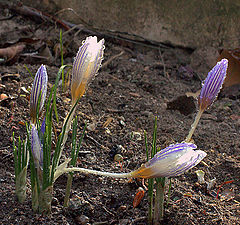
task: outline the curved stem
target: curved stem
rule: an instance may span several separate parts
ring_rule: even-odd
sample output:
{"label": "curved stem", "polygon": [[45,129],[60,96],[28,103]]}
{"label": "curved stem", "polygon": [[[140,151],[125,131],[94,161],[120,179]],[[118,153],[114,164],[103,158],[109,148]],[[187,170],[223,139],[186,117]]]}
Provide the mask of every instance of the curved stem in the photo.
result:
{"label": "curved stem", "polygon": [[194,122],[191,126],[191,128],[188,135],[185,140],[185,142],[190,142],[190,141],[195,130],[197,126],[202,114],[204,111],[205,110],[199,110],[195,118]]}
{"label": "curved stem", "polygon": [[82,168],[72,167],[74,168],[64,168],[64,171],[65,173],[70,172],[79,172],[85,174],[90,174],[103,176],[119,178],[128,178],[132,177],[132,172],[128,173],[117,173],[105,172],[94,170],[93,170]]}

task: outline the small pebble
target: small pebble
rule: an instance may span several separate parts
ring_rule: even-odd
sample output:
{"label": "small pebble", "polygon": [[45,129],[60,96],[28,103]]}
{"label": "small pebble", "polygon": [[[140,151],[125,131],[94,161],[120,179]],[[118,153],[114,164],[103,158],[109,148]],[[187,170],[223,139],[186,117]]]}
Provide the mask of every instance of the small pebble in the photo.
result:
{"label": "small pebble", "polygon": [[0,100],[4,100],[5,99],[9,97],[5,94],[1,94],[0,96]]}
{"label": "small pebble", "polygon": [[85,225],[89,223],[89,218],[87,216],[83,215],[82,215],[78,217],[76,217],[76,220],[80,223],[78,224]]}
{"label": "small pebble", "polygon": [[126,205],[122,205],[117,209],[120,211],[124,211],[128,208],[127,207]]}

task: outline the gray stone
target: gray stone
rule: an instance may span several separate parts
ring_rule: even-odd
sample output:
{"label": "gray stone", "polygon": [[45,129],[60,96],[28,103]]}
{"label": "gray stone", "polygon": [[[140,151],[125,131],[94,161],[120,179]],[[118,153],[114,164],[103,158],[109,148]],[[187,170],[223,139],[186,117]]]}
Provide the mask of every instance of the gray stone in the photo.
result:
{"label": "gray stone", "polygon": [[58,15],[62,18],[77,24],[82,24],[83,20],[92,26],[106,30],[126,32],[133,34],[139,35],[145,38],[160,42],[164,42],[186,47],[196,48],[206,46],[230,48],[234,48],[239,47],[240,41],[240,25],[239,21],[240,15],[240,1],[233,0],[225,1],[224,0],[212,1],[202,0],[204,1],[194,0],[189,1],[183,0],[160,1],[152,0],[103,0],[72,0],[67,2],[64,0],[49,0],[39,1],[23,0],[24,3],[37,8],[55,12],[59,10],[69,8],[74,9],[75,13],[70,10],[64,10]]}

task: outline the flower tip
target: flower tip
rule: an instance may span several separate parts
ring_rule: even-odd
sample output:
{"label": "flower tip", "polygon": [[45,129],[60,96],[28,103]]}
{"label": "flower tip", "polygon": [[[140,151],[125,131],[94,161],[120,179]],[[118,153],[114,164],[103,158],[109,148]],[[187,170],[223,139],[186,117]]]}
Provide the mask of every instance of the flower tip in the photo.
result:
{"label": "flower tip", "polygon": [[42,64],[39,68],[35,76],[34,81],[32,87],[30,99],[30,115],[32,123],[36,123],[37,114],[37,110],[38,102],[40,94],[41,94],[41,96],[39,108],[39,113],[41,113],[45,100],[46,96],[47,88],[48,77],[47,72],[45,65]]}
{"label": "flower tip", "polygon": [[182,174],[190,169],[194,167],[207,155],[204,151],[198,150],[193,150],[197,147],[195,144],[183,142],[184,143],[179,143],[171,145],[162,150],[155,154],[153,158],[149,160],[146,164],[131,173],[131,176],[135,178],[148,178],[167,177],[178,176]]}
{"label": "flower tip", "polygon": [[228,60],[224,58],[216,64],[213,68],[208,74],[207,78],[205,80],[200,93],[198,100],[200,110],[203,111],[205,110],[213,103],[221,89],[227,73],[228,64]]}
{"label": "flower tip", "polygon": [[97,41],[97,37],[95,36],[91,36],[86,38],[79,50],[74,60],[72,72],[72,83],[71,88],[72,98],[72,102],[74,103],[84,94],[88,84],[93,78],[97,73],[101,65],[101,63],[103,59],[104,43],[104,39],[101,39],[98,43]]}

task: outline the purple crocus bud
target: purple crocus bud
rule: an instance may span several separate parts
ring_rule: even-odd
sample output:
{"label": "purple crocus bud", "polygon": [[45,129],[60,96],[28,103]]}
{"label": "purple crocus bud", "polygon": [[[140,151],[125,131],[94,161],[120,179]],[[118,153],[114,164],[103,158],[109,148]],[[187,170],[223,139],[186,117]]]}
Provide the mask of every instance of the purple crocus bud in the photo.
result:
{"label": "purple crocus bud", "polygon": [[36,124],[37,112],[37,110],[38,100],[41,92],[41,99],[39,107],[39,113],[41,113],[45,100],[46,97],[47,87],[48,78],[46,69],[44,65],[41,65],[36,74],[35,77],[32,87],[30,98],[30,112],[31,122],[34,124]]}
{"label": "purple crocus bud", "polygon": [[203,111],[205,110],[213,103],[217,96],[221,88],[223,83],[226,76],[227,69],[228,65],[228,61],[227,59],[223,59],[219,62],[218,62],[208,74],[207,78],[206,78],[202,87],[201,92],[198,99],[198,102],[200,110]]}
{"label": "purple crocus bud", "polygon": [[97,43],[97,38],[95,35],[94,37],[90,36],[84,41],[77,54],[74,60],[72,72],[72,78],[71,89],[72,99],[73,105],[85,92],[86,88],[88,84],[99,70],[103,58],[104,44],[104,39],[103,39],[98,42]]}
{"label": "purple crocus bud", "polygon": [[32,124],[31,135],[31,144],[32,152],[36,168],[42,168],[43,164],[43,152],[40,140],[38,134],[38,132],[34,124]]}
{"label": "purple crocus bud", "polygon": [[144,165],[137,170],[132,172],[132,177],[141,178],[147,178],[168,177],[179,176],[190,169],[196,166],[207,154],[203,151],[199,150],[193,150],[197,148],[196,144],[188,143],[178,143],[169,146],[155,154],[153,158],[151,159]]}

